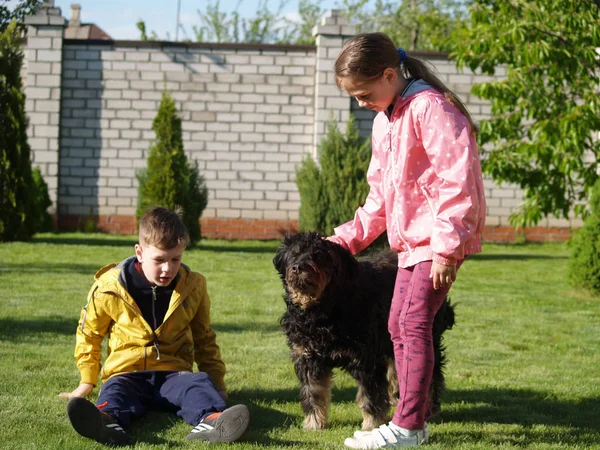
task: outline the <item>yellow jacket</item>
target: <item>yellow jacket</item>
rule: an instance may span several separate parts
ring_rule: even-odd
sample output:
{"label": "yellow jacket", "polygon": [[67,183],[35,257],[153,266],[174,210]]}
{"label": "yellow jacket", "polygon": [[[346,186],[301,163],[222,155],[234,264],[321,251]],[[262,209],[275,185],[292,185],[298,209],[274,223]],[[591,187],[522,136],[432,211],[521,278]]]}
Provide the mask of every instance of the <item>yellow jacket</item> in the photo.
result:
{"label": "yellow jacket", "polygon": [[[216,340],[216,336],[210,325],[210,301],[206,288],[206,281],[203,276],[182,265],[179,271],[179,278],[172,295],[169,307],[163,322],[154,332],[149,324],[145,321],[139,308],[124,286],[122,270],[125,264],[131,262],[131,258],[119,264],[106,265],[95,274],[95,282],[90,290],[87,303],[82,312],[77,331],[75,354],[77,365],[81,375],[81,383],[97,384],[99,373],[103,382],[113,376],[125,373],[150,370],[193,371],[193,362],[197,363],[199,371],[206,372],[211,378],[219,391],[225,390],[224,378],[225,369]],[[101,372],[101,342],[108,333],[108,355]]]}

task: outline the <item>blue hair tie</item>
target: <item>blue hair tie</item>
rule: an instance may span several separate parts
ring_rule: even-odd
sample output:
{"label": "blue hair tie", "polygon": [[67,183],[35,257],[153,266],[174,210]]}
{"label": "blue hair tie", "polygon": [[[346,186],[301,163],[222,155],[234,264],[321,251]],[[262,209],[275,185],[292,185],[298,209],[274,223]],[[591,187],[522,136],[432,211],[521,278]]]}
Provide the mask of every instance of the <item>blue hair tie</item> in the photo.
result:
{"label": "blue hair tie", "polygon": [[399,48],[398,47],[397,52],[400,58],[400,63],[404,63],[405,60],[407,55],[406,54],[405,50],[403,48]]}

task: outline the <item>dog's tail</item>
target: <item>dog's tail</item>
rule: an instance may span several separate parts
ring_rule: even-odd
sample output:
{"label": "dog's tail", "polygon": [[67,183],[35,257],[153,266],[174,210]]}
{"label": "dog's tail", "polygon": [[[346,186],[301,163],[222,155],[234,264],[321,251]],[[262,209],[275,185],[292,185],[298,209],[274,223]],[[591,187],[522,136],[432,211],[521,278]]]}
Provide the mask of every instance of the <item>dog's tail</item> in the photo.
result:
{"label": "dog's tail", "polygon": [[434,319],[433,330],[433,335],[435,359],[434,371],[430,388],[430,411],[432,416],[436,416],[441,410],[441,400],[445,387],[444,367],[446,362],[445,353],[445,347],[443,343],[443,333],[454,326],[455,322],[455,315],[454,306],[450,301],[449,297],[446,297],[443,302]]}

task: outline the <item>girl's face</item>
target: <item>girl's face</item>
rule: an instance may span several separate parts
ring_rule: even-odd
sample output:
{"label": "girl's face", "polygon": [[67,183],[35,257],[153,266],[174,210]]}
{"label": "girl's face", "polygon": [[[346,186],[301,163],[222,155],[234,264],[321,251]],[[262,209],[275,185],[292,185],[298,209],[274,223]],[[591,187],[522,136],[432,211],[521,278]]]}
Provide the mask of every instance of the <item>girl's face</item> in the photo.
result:
{"label": "girl's face", "polygon": [[136,244],[135,249],[137,258],[140,263],[143,274],[150,284],[163,287],[168,286],[177,274],[179,270],[182,258],[185,248],[183,245],[172,249],[163,250],[151,245],[144,245]]}
{"label": "girl's face", "polygon": [[381,77],[375,80],[363,81],[354,80],[350,78],[341,79],[341,87],[350,95],[356,99],[360,107],[365,107],[371,110],[378,112],[384,111],[393,103],[406,82],[405,78],[399,74],[397,70],[391,68],[387,68]]}

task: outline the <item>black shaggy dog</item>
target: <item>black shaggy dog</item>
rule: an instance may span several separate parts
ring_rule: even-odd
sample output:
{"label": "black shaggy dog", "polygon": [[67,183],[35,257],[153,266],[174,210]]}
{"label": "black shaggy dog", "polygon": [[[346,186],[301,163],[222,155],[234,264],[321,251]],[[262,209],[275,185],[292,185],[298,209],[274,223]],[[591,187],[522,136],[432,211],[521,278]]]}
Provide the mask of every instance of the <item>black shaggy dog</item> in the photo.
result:
{"label": "black shaggy dog", "polygon": [[[387,323],[397,270],[397,253],[385,251],[359,261],[338,244],[326,240],[316,232],[302,232],[292,236],[287,236],[279,247],[273,261],[285,288],[284,299],[288,308],[279,321],[286,335],[296,373],[301,383],[300,398],[305,417],[304,427],[308,429],[321,429],[326,427],[333,369],[337,367],[347,371],[358,383],[357,401],[363,415],[362,429],[368,430],[385,423],[392,403],[398,397],[392,344]],[[430,407],[433,413],[439,412],[441,395],[444,388],[442,333],[454,324],[454,309],[446,299],[435,318],[434,329],[435,365],[430,394]]]}

